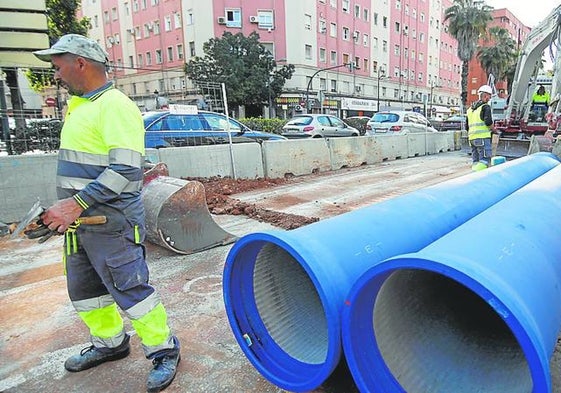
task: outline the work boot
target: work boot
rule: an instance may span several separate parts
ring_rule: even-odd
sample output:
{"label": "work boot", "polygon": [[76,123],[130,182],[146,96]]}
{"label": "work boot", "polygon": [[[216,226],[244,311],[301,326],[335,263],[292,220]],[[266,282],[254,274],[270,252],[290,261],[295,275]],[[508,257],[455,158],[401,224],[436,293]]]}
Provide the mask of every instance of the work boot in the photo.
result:
{"label": "work boot", "polygon": [[79,372],[99,365],[108,361],[112,361],[124,358],[130,354],[130,347],[129,342],[131,337],[127,334],[122,342],[118,347],[112,348],[108,348],[104,347],[100,348],[93,346],[83,349],[80,354],[74,355],[67,359],[64,365],[65,369],[72,372]]}
{"label": "work boot", "polygon": [[173,338],[176,345],[174,349],[162,351],[154,356],[152,362],[154,366],[150,372],[147,381],[147,393],[154,393],[159,392],[170,385],[176,375],[177,367],[180,361],[180,348],[179,343],[176,337]]}

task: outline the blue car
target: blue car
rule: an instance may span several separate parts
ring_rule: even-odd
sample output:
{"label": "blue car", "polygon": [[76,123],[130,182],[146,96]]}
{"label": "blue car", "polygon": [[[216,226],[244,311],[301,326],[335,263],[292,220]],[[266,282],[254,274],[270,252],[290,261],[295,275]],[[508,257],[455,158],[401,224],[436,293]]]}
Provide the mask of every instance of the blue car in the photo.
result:
{"label": "blue car", "polygon": [[[194,111],[194,113],[181,113],[166,111],[143,112],[145,132],[145,148],[156,148],[190,146],[210,145],[217,144],[232,143],[255,142],[261,142],[265,140],[285,140],[286,138],[280,135],[252,130],[235,119],[227,118],[224,114],[205,111]],[[227,129],[228,121],[230,126],[230,137]]]}

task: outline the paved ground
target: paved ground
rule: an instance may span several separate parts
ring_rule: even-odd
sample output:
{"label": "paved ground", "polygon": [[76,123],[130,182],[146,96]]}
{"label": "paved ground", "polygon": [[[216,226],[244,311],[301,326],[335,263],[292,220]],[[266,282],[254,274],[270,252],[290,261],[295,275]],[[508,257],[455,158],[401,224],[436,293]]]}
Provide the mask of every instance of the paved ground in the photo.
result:
{"label": "paved ground", "polygon": [[[143,357],[137,336],[132,337],[133,350],[129,358],[75,374],[64,371],[63,362],[67,357],[88,345],[88,334],[74,313],[66,294],[60,259],[61,238],[53,239],[42,245],[25,239],[11,240],[5,237],[0,240],[0,392],[88,393],[115,392],[143,392],[150,363]],[[235,341],[226,318],[221,291],[222,267],[230,246],[219,247],[193,255],[177,255],[157,246],[148,244],[148,259],[153,284],[159,289],[169,313],[171,323],[182,344],[182,359],[178,376],[166,392],[203,393],[239,392],[256,393],[284,392],[265,380],[249,363]],[[296,214],[325,218],[359,208],[399,194],[468,173],[469,161],[466,155],[457,152],[397,161],[339,171],[326,175],[301,177],[291,184],[234,196],[269,209]],[[215,221],[237,236],[273,227],[241,216],[216,216]],[[346,370],[342,368],[314,393],[352,393],[356,390]],[[561,392],[561,352],[558,347],[551,364],[555,393]],[[127,330],[132,330],[127,321]]]}

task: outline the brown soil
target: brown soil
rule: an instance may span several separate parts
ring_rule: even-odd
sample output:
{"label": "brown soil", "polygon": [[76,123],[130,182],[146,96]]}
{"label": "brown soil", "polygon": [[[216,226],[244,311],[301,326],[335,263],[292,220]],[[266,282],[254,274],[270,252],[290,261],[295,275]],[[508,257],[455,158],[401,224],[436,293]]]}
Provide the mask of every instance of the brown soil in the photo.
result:
{"label": "brown soil", "polygon": [[217,215],[225,214],[234,215],[244,215],[261,222],[265,222],[283,229],[294,229],[320,220],[315,217],[307,217],[279,212],[269,210],[257,207],[255,204],[246,203],[232,197],[233,195],[258,189],[269,188],[288,183],[292,180],[290,179],[281,178],[275,179],[267,179],[263,178],[253,179],[235,179],[224,177],[213,177],[209,178],[183,178],[186,180],[195,180],[200,182],[204,185],[207,203],[210,213]]}

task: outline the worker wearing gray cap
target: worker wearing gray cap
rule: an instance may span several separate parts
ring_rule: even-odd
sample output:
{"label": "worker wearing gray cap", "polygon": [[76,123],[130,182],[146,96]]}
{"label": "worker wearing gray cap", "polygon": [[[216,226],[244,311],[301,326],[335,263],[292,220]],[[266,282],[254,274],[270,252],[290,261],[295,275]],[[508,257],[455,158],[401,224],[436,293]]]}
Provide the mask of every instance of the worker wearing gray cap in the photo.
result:
{"label": "worker wearing gray cap", "polygon": [[[126,333],[118,308],[129,318],[133,327],[140,338],[146,357],[152,360],[154,366],[149,375],[147,383],[148,392],[159,392],[169,385],[175,376],[180,357],[179,341],[172,333],[168,325],[166,311],[157,292],[150,284],[143,243],[145,236],[145,218],[141,195],[143,180],[144,128],[141,113],[136,105],[107,79],[106,68],[109,56],[95,40],[76,34],[62,36],[51,48],[34,52],[39,59],[52,62],[55,70],[55,78],[72,94],[61,135],[57,172],[57,189],[58,201],[41,216],[42,223],[51,230],[65,233],[64,257],[68,291],[73,306],[89,329],[92,345],[66,360],[65,369],[76,372],[128,356],[130,336]],[[107,216],[107,223],[99,225],[79,225],[79,216]]]}

